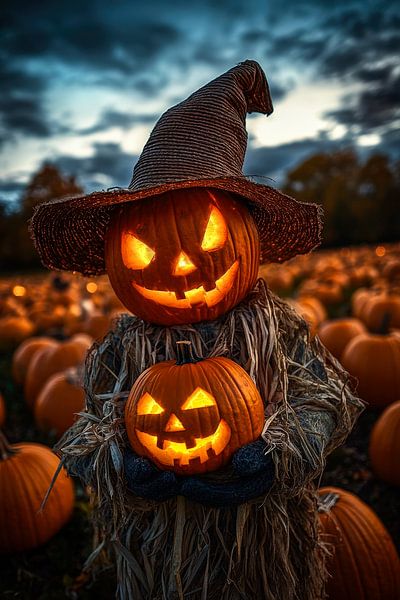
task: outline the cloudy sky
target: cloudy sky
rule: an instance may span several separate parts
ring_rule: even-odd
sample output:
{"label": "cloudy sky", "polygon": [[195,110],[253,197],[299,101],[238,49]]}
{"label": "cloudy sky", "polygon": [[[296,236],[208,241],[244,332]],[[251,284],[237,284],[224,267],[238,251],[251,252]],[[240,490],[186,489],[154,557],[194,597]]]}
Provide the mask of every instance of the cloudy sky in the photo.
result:
{"label": "cloudy sky", "polygon": [[0,199],[14,200],[32,174],[45,159],[55,162],[67,173],[76,175],[87,191],[129,185],[132,169],[152,127],[165,109],[183,99],[197,88],[239,62],[248,58],[258,60],[264,68],[270,84],[275,110],[272,116],[252,115],[248,118],[249,143],[244,173],[271,177],[279,184],[288,169],[313,152],[352,145],[362,154],[380,151],[399,159],[400,97],[400,12],[394,0],[249,0],[204,1],[172,0],[84,0],[14,0],[3,10],[1,56],[0,134],[1,158]]}

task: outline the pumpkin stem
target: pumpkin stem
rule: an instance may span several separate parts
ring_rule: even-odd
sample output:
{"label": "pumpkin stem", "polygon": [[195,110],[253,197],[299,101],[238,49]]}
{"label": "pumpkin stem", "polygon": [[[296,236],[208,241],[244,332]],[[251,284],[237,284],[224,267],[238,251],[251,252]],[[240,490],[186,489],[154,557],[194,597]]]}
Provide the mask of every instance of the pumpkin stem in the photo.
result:
{"label": "pumpkin stem", "polygon": [[377,332],[379,334],[383,335],[387,335],[389,332],[389,327],[392,317],[391,313],[389,312],[385,312],[382,318],[382,320],[379,328]]}
{"label": "pumpkin stem", "polygon": [[340,497],[339,494],[332,492],[327,492],[320,496],[318,500],[318,512],[323,513],[330,512],[337,503]]}
{"label": "pumpkin stem", "polygon": [[196,363],[204,359],[198,356],[193,347],[191,342],[187,340],[183,341],[177,341],[176,344],[177,348],[176,352],[177,356],[176,364],[181,365],[191,363]]}
{"label": "pumpkin stem", "polygon": [[18,453],[18,450],[14,449],[10,444],[1,429],[0,430],[0,460],[6,460],[11,456]]}

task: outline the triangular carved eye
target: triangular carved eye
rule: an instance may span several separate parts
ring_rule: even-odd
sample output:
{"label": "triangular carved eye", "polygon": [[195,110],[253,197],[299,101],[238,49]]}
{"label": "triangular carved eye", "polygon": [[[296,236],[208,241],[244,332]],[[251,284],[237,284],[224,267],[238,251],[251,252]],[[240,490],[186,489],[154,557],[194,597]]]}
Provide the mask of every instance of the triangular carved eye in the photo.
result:
{"label": "triangular carved eye", "polygon": [[182,410],[207,407],[217,405],[212,395],[207,392],[198,386],[194,391],[186,400],[182,406]]}
{"label": "triangular carved eye", "polygon": [[146,392],[140,399],[138,403],[137,410],[137,415],[162,414],[164,410],[158,403],[150,394]]}
{"label": "triangular carved eye", "polygon": [[127,268],[135,270],[143,269],[148,266],[156,254],[149,246],[130,233],[123,232],[122,236],[121,245],[121,253],[124,264]]}
{"label": "triangular carved eye", "polygon": [[197,269],[196,267],[185,252],[181,251],[178,257],[173,274],[176,276],[182,275],[187,275]]}
{"label": "triangular carved eye", "polygon": [[228,235],[227,225],[223,216],[219,210],[214,205],[212,208],[204,235],[201,247],[203,251],[208,251],[208,252],[217,250],[223,247],[227,239]]}

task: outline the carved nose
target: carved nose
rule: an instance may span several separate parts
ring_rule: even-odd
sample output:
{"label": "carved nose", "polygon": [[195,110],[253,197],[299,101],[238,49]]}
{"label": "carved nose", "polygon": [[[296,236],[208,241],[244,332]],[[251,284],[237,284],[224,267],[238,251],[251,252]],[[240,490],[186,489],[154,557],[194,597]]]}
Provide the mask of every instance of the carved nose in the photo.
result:
{"label": "carved nose", "polygon": [[176,276],[183,276],[187,275],[197,269],[197,268],[187,255],[182,250],[177,259],[174,270],[173,274]]}
{"label": "carved nose", "polygon": [[182,431],[185,430],[185,429],[182,423],[176,416],[174,413],[172,413],[165,427],[165,431],[168,432]]}

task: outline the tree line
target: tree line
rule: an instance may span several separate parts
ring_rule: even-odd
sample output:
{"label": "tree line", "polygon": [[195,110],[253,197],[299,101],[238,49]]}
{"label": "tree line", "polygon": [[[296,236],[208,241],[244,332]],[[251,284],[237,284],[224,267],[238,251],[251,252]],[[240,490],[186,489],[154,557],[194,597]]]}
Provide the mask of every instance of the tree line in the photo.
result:
{"label": "tree line", "polygon": [[353,150],[343,150],[333,153],[320,153],[309,157],[287,174],[283,191],[301,201],[321,204],[324,209],[324,237],[323,246],[327,247],[400,240],[400,223],[399,210],[400,188],[400,162],[392,164],[385,154],[374,154],[362,162]]}
{"label": "tree line", "polygon": [[[287,173],[282,187],[283,191],[301,201],[321,204],[324,209],[324,247],[396,241],[400,240],[399,200],[400,196],[400,161],[393,164],[385,154],[374,154],[363,161],[352,149],[330,153],[318,153],[306,159]],[[84,193],[74,176],[66,176],[52,163],[45,163],[32,177],[12,210],[0,199],[0,259],[1,271],[30,270],[40,268],[41,264],[29,235],[28,224],[35,206],[47,200]]]}

